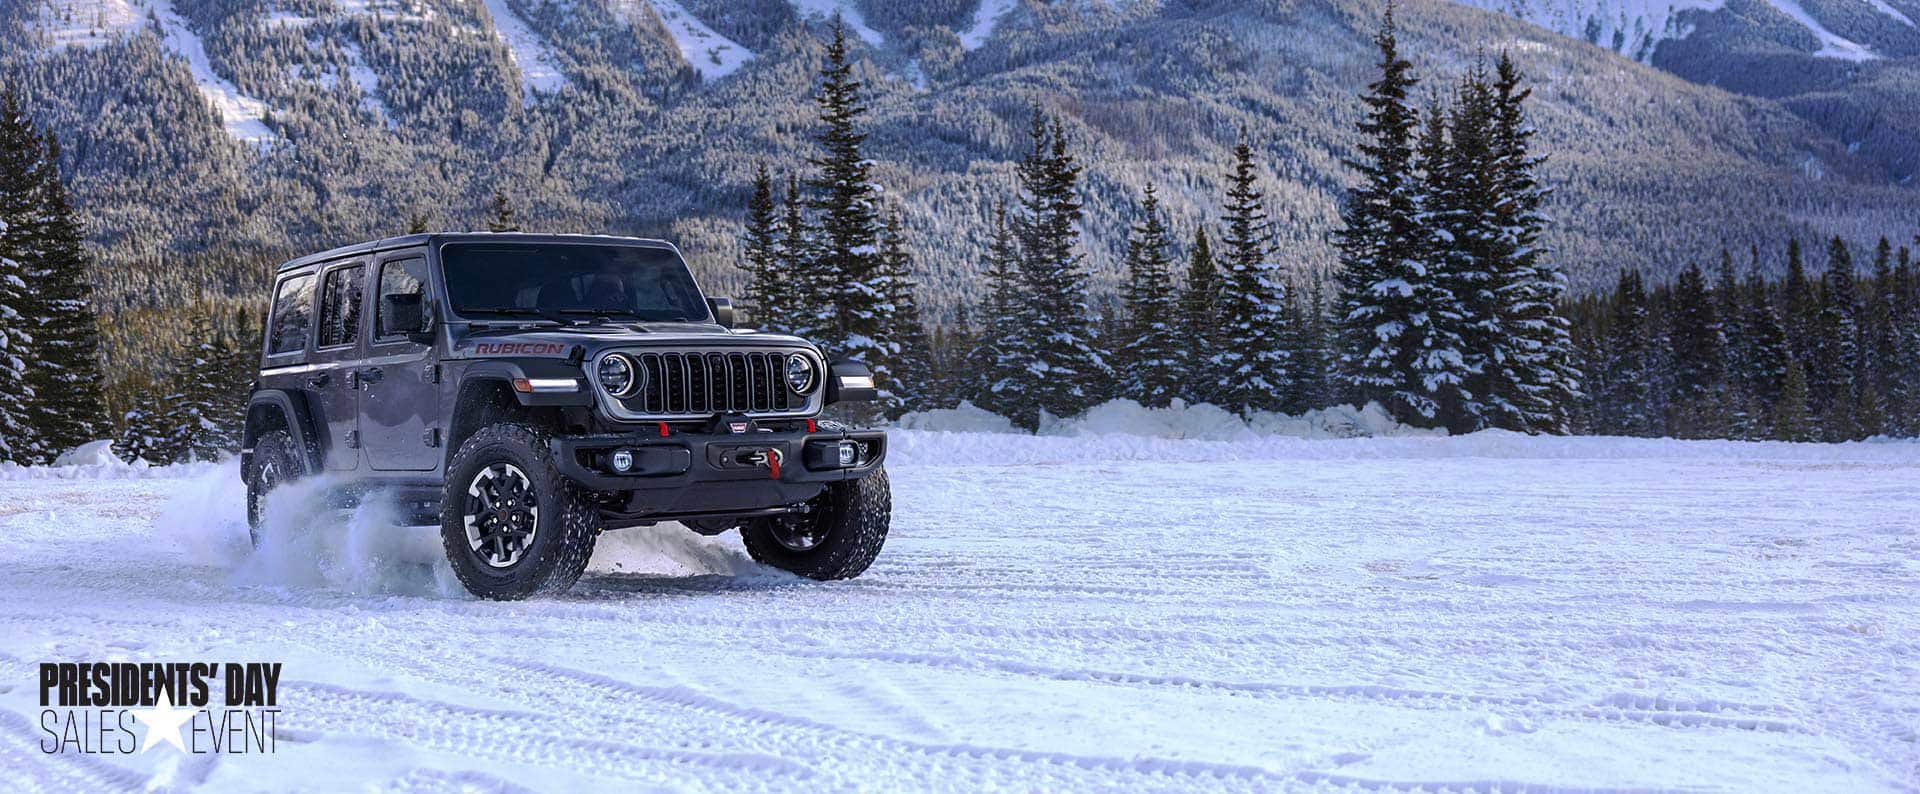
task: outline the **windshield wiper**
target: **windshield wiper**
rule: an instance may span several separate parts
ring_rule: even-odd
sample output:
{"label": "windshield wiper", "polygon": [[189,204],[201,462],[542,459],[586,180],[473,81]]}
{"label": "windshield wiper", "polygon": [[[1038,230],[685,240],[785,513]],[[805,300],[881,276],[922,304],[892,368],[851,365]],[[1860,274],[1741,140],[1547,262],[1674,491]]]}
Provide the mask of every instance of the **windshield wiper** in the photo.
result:
{"label": "windshield wiper", "polygon": [[464,310],[470,313],[491,314],[521,317],[534,317],[552,322],[566,324],[565,320],[548,312],[531,308],[511,307],[498,307],[476,308]]}

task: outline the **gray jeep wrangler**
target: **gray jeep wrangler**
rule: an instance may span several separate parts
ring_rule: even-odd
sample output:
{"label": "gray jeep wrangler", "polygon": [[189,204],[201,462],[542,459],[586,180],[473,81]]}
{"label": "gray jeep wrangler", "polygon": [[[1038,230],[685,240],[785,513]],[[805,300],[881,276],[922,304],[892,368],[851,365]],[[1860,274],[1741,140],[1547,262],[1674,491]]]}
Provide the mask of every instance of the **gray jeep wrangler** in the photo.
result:
{"label": "gray jeep wrangler", "polygon": [[453,570],[471,593],[492,600],[567,590],[582,574],[600,531],[675,522],[709,536],[737,528],[751,557],[765,564],[821,580],[857,577],[876,558],[890,525],[885,433],[853,429],[819,418],[829,404],[876,399],[872,373],[859,362],[826,360],[817,347],[801,338],[734,328],[730,302],[704,296],[676,248],[662,241],[597,236],[431,233],[352,245],[280,265],[245,427],[242,462],[255,543],[268,493],[293,479],[337,473],[342,494],[392,493],[415,523],[437,523]]}

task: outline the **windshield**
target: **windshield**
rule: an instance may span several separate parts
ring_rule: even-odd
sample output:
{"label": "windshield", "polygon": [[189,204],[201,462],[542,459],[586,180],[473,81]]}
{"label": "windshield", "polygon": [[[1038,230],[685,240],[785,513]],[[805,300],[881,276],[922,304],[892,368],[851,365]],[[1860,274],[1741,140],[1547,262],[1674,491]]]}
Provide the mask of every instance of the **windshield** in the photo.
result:
{"label": "windshield", "polygon": [[570,322],[600,316],[662,322],[711,320],[710,312],[689,271],[676,252],[663,248],[598,244],[537,243],[451,243],[444,246],[441,255],[449,296],[455,312],[464,317],[531,317]]}

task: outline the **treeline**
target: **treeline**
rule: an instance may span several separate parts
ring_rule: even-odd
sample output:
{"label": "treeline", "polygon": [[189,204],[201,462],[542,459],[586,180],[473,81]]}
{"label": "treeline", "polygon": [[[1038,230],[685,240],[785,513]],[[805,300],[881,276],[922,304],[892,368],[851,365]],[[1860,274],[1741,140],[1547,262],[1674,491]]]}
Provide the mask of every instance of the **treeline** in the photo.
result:
{"label": "treeline", "polygon": [[1875,436],[1920,437],[1920,286],[1911,249],[1880,238],[1865,278],[1849,245],[1836,236],[1827,245],[1826,266],[1817,278],[1810,276],[1798,240],[1788,242],[1782,279],[1768,280],[1761,252],[1753,248],[1743,279],[1726,251],[1711,275],[1694,265],[1669,284],[1650,287],[1638,270],[1623,270],[1614,291],[1582,298],[1572,304],[1575,337],[1590,383],[1580,405],[1578,426],[1582,432],[1617,435],[1845,442]]}
{"label": "treeline", "polygon": [[82,234],[58,168],[59,146],[51,134],[43,134],[23,111],[13,91],[0,94],[0,461],[28,464],[49,462],[76,442],[98,438],[109,430],[99,367],[99,337],[92,306]]}

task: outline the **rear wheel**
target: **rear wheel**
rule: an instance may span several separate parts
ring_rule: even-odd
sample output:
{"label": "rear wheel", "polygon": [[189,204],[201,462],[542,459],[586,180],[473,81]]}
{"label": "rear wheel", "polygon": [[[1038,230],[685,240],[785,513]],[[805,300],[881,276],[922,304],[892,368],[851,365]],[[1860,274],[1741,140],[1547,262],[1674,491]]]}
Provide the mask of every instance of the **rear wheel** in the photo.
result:
{"label": "rear wheel", "polygon": [[264,517],[265,499],[271,491],[286,483],[307,475],[305,457],[299,454],[289,433],[280,429],[263,434],[256,440],[246,477],[247,493],[247,513],[250,541],[256,549],[260,543],[260,530]]}
{"label": "rear wheel", "polygon": [[747,521],[740,529],[748,554],[758,562],[813,579],[826,580],[853,578],[866,571],[883,546],[891,521],[890,487],[885,469],[878,469],[860,480],[832,484],[808,504],[806,513]]}
{"label": "rear wheel", "polygon": [[441,514],[442,545],[459,580],[473,595],[494,600],[517,600],[539,593],[562,593],[576,582],[590,558],[599,528],[596,513],[551,463],[547,435],[538,429],[516,424],[497,424],[481,429],[463,443],[447,467]]}

